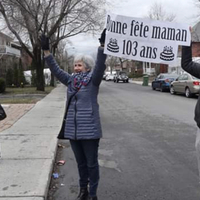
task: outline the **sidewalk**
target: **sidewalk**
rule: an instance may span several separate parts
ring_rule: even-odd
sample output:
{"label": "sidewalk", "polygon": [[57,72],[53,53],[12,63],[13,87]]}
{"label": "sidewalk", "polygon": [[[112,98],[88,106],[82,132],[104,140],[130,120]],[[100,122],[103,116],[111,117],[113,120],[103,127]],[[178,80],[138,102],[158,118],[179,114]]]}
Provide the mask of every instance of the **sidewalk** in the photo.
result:
{"label": "sidewalk", "polygon": [[[26,108],[27,109],[32,109],[24,115],[19,113],[20,119],[12,126],[6,130],[0,129],[1,158],[0,161],[0,200],[44,200],[47,193],[49,184],[57,146],[57,135],[60,129],[64,112],[65,103],[66,87],[62,85],[58,85],[50,94],[36,104]],[[9,126],[9,121],[6,122]]]}
{"label": "sidewalk", "polygon": [[33,108],[35,104],[6,104],[2,105],[5,110],[6,114],[7,114],[7,118],[0,122],[0,132],[9,128],[17,121],[26,113],[31,109]]}

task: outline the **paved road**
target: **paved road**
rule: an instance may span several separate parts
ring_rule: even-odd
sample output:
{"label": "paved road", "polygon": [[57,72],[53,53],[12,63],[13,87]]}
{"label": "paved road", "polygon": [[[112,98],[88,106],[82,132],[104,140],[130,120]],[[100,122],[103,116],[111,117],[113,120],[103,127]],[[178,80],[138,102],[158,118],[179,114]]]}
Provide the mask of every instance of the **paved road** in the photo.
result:
{"label": "paved road", "polygon": [[[101,167],[101,178],[98,192],[99,200],[200,200],[200,188],[194,143],[195,141],[196,128],[193,119],[193,113],[197,98],[188,99],[180,95],[173,96],[168,93],[162,93],[158,91],[152,91],[150,87],[145,87],[140,85],[108,82],[103,82],[100,91],[99,99],[104,138],[100,141],[99,160]],[[54,172],[58,172],[60,176],[59,179],[52,180],[48,200],[74,200],[78,192],[78,179],[76,165],[73,154],[68,142],[64,141],[59,141],[65,148],[59,148],[58,151],[57,161],[63,158],[66,162],[64,166],[55,166]]]}

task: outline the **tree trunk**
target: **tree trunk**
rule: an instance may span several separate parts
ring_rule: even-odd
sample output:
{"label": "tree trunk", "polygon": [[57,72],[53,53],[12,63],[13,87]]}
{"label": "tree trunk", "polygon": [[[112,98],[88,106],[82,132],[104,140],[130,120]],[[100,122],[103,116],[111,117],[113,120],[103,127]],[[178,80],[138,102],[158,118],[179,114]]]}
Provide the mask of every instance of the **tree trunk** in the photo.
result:
{"label": "tree trunk", "polygon": [[[53,74],[51,72],[51,77],[50,86],[55,87],[55,78]],[[54,46],[52,49],[52,53],[55,58],[56,49]]]}
{"label": "tree trunk", "polygon": [[43,70],[44,68],[43,63],[41,57],[41,49],[40,49],[36,47],[33,52],[34,53],[34,57],[33,61],[34,67],[36,70],[36,90],[43,91],[45,91],[44,82],[44,74]]}
{"label": "tree trunk", "polygon": [[53,74],[51,72],[51,77],[50,86],[55,87],[55,78]]}

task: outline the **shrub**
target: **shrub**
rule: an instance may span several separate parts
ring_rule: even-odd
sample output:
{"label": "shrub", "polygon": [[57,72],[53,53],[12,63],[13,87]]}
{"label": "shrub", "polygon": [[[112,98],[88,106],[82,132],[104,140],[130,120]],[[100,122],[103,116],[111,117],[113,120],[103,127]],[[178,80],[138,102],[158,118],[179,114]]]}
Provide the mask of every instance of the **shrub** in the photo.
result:
{"label": "shrub", "polygon": [[32,75],[31,80],[31,86],[34,86],[35,88],[36,84],[36,73],[33,69],[31,72]]}
{"label": "shrub", "polygon": [[13,82],[13,69],[8,69],[7,73],[6,74],[6,85],[8,86],[12,86]]}
{"label": "shrub", "polygon": [[6,86],[10,86],[14,87],[12,86],[19,87],[24,87],[24,85],[28,82],[26,82],[22,66],[17,67],[16,65],[14,69],[8,69],[6,75]]}
{"label": "shrub", "polygon": [[18,71],[18,84],[20,87],[24,87],[24,86],[26,82],[23,70],[22,66],[20,64]]}
{"label": "shrub", "polygon": [[19,82],[18,69],[16,65],[13,72],[13,82],[16,87],[19,87]]}
{"label": "shrub", "polygon": [[6,83],[4,78],[0,78],[0,93],[6,92],[5,91],[6,87]]}

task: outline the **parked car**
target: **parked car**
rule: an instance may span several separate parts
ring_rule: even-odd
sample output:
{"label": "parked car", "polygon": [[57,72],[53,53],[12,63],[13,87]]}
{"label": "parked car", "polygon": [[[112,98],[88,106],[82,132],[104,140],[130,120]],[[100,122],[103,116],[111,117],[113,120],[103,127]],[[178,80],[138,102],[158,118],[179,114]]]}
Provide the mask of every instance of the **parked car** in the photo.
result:
{"label": "parked car", "polygon": [[103,80],[105,80],[107,75],[108,74],[104,74],[103,76]]}
{"label": "parked car", "polygon": [[161,91],[162,92],[163,92],[168,90],[169,92],[170,88],[171,82],[175,80],[178,76],[178,74],[162,73],[158,75],[155,79],[155,80],[152,81],[152,89],[155,90],[157,89]]}
{"label": "parked car", "polygon": [[113,81],[114,77],[114,74],[108,74],[105,78],[106,81]]}
{"label": "parked car", "polygon": [[186,97],[189,98],[193,96],[194,94],[198,94],[200,90],[200,79],[198,79],[195,77],[187,73],[183,73],[185,74],[180,75],[176,80],[171,83],[170,92],[172,94],[180,93],[185,94]]}
{"label": "parked car", "polygon": [[117,72],[114,77],[114,82],[118,83],[120,81],[128,83],[129,81],[129,79],[126,73],[127,72],[125,72],[119,71],[121,72]]}

